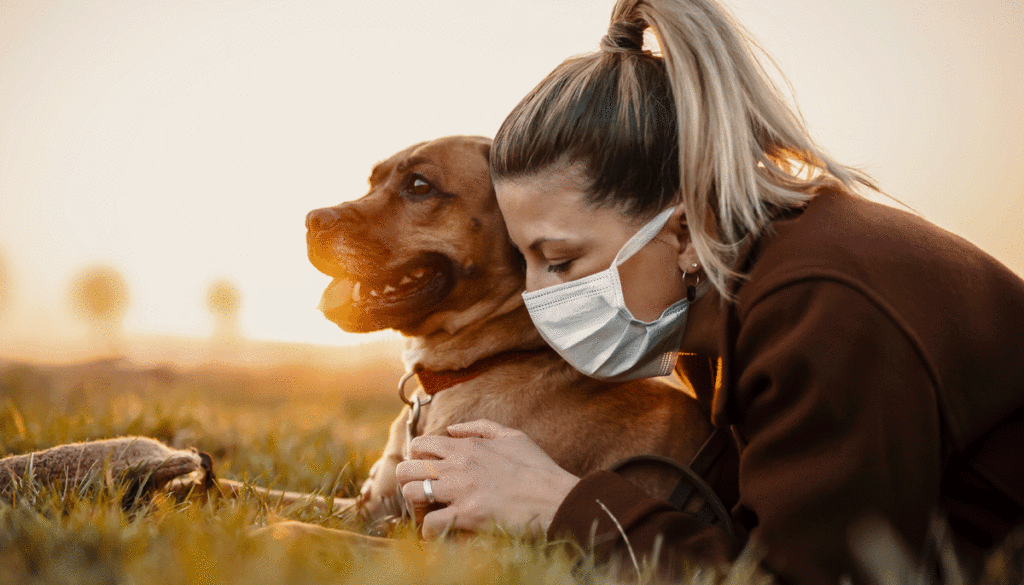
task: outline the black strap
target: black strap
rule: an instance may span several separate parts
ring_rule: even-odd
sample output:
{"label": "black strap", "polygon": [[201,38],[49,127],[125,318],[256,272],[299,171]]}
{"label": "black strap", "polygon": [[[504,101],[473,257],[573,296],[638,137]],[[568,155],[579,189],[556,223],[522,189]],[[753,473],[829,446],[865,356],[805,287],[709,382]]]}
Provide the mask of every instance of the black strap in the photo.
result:
{"label": "black strap", "polygon": [[702,478],[707,474],[732,441],[728,430],[717,426],[712,433],[694,456],[688,467],[692,474],[684,473],[669,497],[669,502],[679,510],[683,510],[686,504],[697,490],[705,500],[695,515],[701,523],[718,525],[730,534],[734,534],[731,518],[724,505],[711,488]]}
{"label": "black strap", "polygon": [[681,512],[695,492],[699,492],[704,501],[695,514],[696,518],[703,523],[717,526],[731,536],[735,536],[735,531],[730,514],[709,484],[703,478],[726,449],[732,439],[728,431],[717,427],[697,452],[688,466],[667,457],[652,454],[632,456],[616,462],[608,470],[614,472],[634,463],[655,461],[670,466],[681,473],[680,480],[669,497],[669,502]]}
{"label": "black strap", "polygon": [[[727,431],[717,426],[712,433],[691,460],[689,467],[696,475],[701,477],[705,476],[725,450],[731,439]],[[683,508],[694,492],[695,486],[685,475],[677,485],[669,497],[669,502],[679,509]]]}

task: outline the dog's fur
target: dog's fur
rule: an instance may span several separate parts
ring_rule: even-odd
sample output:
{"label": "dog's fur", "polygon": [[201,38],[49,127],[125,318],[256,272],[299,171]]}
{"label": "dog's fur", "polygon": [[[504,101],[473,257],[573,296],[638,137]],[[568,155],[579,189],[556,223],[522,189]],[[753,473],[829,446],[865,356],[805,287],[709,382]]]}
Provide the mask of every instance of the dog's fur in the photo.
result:
{"label": "dog's fur", "polygon": [[98,477],[111,481],[120,480],[137,487],[126,491],[129,498],[136,491],[142,492],[151,488],[177,493],[186,493],[194,489],[205,488],[212,482],[212,467],[208,457],[194,450],[172,449],[153,439],[142,437],[119,437],[119,438],[61,445],[32,453],[8,456],[0,460],[0,496],[8,496],[25,481],[45,484],[59,481],[72,490]]}
{"label": "dog's fur", "polygon": [[[475,378],[434,395],[420,418],[417,434],[443,434],[448,424],[486,418],[523,431],[565,469],[578,476],[607,467],[627,456],[656,453],[686,464],[711,431],[710,423],[693,398],[663,380],[644,380],[620,384],[602,382],[580,374],[545,345],[523,305],[524,271],[522,259],[510,244],[488,172],[489,139],[457,136],[416,144],[374,166],[368,194],[357,200],[310,212],[307,218],[308,259],[321,271],[335,278],[322,295],[321,308],[326,317],[348,332],[395,329],[409,338],[403,357],[408,369],[455,370],[508,350],[540,350],[527,359],[498,365]],[[398,511],[401,504],[395,473],[406,439],[407,406],[393,424],[389,440],[364,487],[358,504],[371,518]],[[637,465],[622,472],[649,493],[667,498],[679,476],[658,465]]]}

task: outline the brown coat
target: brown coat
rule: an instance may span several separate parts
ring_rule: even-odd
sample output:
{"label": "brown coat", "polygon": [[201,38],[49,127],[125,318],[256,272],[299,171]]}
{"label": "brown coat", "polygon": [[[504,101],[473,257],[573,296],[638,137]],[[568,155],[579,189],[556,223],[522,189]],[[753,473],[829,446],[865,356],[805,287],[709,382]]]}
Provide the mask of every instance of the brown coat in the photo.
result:
{"label": "brown coat", "polygon": [[[913,550],[923,554],[930,517],[936,512],[947,519],[957,546],[968,563],[975,563],[1024,519],[1024,280],[968,242],[906,212],[841,193],[826,192],[813,199],[804,211],[777,219],[771,232],[745,251],[739,266],[750,277],[735,287],[736,301],[724,308],[719,386],[694,383],[716,426],[730,426],[737,441],[738,470],[735,457],[721,461],[710,480],[732,511],[737,526],[764,548],[764,566],[785,580],[796,583],[836,583],[844,573],[860,576],[848,546],[852,531],[870,516],[888,521]],[[561,505],[548,532],[551,537],[569,533],[586,545],[596,521],[596,551],[601,555],[625,550],[617,530],[596,502],[600,500],[622,524],[636,553],[651,553],[659,534],[665,539],[662,562],[670,565],[681,557],[719,563],[734,556],[744,544],[653,498],[638,498],[635,490],[614,474],[601,472],[586,476]],[[684,360],[691,371],[702,360]]]}

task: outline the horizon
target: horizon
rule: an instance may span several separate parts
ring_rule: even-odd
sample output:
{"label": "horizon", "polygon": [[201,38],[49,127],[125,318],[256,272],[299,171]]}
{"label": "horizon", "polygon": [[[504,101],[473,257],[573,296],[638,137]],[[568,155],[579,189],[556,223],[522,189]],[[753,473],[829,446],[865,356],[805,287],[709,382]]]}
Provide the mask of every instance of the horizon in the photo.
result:
{"label": "horizon", "polygon": [[199,336],[158,333],[123,333],[111,344],[109,339],[98,339],[93,333],[72,337],[38,336],[0,338],[0,363],[32,363],[42,365],[60,365],[95,361],[124,360],[138,366],[174,365],[187,367],[215,363],[234,365],[289,365],[334,364],[340,368],[348,367],[370,358],[399,363],[405,339],[397,335],[369,335],[357,342],[344,345],[270,339],[238,338],[225,343],[212,336]]}

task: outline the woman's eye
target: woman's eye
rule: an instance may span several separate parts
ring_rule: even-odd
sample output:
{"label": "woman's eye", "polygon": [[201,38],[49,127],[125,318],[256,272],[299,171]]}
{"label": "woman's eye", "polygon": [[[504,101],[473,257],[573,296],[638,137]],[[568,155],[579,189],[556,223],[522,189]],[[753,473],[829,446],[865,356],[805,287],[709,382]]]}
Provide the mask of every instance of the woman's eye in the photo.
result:
{"label": "woman's eye", "polygon": [[547,271],[553,273],[559,274],[563,274],[568,271],[571,264],[573,260],[571,260],[558,264],[552,264],[547,267]]}

